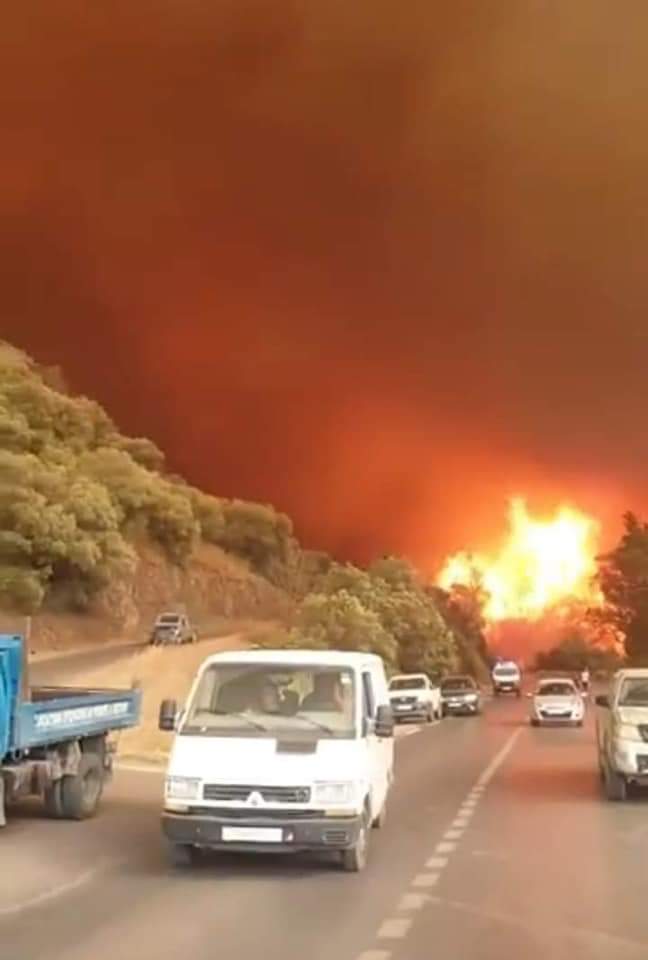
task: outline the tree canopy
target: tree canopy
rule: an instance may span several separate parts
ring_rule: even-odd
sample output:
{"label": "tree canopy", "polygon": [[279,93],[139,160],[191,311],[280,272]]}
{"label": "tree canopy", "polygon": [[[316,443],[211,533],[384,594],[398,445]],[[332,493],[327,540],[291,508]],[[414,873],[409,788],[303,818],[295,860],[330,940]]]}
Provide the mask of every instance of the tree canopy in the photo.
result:
{"label": "tree canopy", "polygon": [[63,377],[39,368],[16,348],[0,343],[0,605],[26,612],[36,611],[45,601],[76,609],[85,608],[93,594],[114,576],[131,570],[136,558],[134,544],[143,534],[159,545],[173,563],[184,564],[200,540],[215,544],[248,561],[253,569],[270,577],[297,547],[289,518],[266,505],[217,498],[203,493],[164,472],[164,455],[150,439],[124,437],[104,410],[92,400],[67,394]]}

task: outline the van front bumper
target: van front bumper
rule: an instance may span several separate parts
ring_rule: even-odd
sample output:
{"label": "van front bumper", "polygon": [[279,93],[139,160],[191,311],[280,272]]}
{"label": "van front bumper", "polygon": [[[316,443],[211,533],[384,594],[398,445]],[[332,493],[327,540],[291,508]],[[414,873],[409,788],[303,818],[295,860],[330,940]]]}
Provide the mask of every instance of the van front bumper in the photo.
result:
{"label": "van front bumper", "polygon": [[347,849],[355,844],[361,827],[362,816],[326,817],[316,814],[311,818],[293,818],[288,811],[281,817],[237,817],[202,812],[181,814],[164,811],[162,818],[163,835],[173,844],[191,845],[210,849],[272,853]]}

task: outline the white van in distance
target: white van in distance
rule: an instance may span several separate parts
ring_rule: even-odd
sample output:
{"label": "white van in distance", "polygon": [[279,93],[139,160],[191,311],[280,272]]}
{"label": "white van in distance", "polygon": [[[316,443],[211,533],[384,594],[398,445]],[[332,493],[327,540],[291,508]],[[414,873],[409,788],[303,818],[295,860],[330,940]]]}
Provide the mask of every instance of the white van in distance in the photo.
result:
{"label": "white van in distance", "polygon": [[175,701],[165,700],[160,707],[160,729],[176,731],[167,771],[162,824],[175,864],[190,865],[200,848],[257,852],[337,851],[344,869],[359,872],[366,864],[371,828],[382,825],[393,774],[393,720],[383,662],[378,656],[355,652],[283,650],[279,651],[254,650],[214,654],[203,663],[192,686],[185,709],[179,713]]}

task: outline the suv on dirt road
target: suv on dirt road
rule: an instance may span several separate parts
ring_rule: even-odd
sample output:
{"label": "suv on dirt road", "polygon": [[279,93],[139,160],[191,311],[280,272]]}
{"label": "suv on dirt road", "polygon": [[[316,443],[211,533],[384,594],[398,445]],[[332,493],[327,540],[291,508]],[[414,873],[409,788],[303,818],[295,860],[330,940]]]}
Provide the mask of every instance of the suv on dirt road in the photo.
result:
{"label": "suv on dirt road", "polygon": [[167,612],[159,615],[152,629],[149,641],[150,645],[173,645],[189,643],[195,643],[197,639],[197,633],[186,614]]}

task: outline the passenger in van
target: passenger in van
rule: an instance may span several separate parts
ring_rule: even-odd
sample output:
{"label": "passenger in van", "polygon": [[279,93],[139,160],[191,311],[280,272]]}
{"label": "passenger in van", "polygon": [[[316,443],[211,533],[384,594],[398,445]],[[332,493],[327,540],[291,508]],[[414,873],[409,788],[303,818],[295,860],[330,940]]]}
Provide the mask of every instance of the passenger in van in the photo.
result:
{"label": "passenger in van", "polygon": [[258,702],[260,711],[269,714],[276,714],[280,712],[280,700],[277,688],[273,683],[266,681],[260,685]]}
{"label": "passenger in van", "polygon": [[343,694],[338,674],[325,672],[316,674],[313,680],[313,691],[303,699],[301,706],[302,710],[308,710],[328,712],[342,712],[344,705]]}

